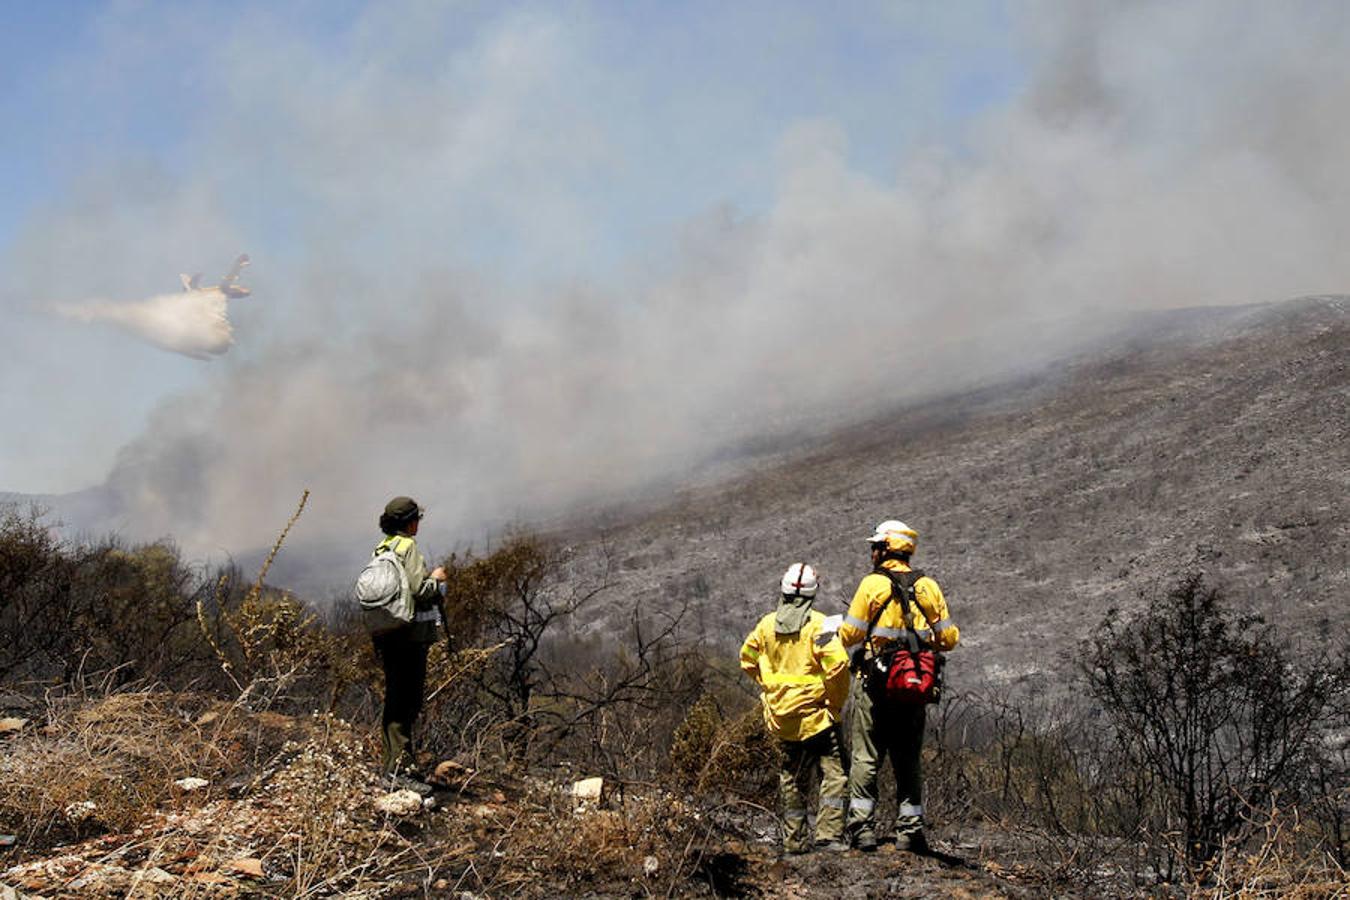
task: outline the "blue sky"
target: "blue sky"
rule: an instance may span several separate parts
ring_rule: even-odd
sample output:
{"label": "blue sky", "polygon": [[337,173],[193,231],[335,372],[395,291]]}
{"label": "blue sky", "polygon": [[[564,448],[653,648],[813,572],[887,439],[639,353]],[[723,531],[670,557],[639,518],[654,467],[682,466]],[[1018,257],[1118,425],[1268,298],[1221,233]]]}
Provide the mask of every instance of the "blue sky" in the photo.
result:
{"label": "blue sky", "polygon": [[[657,220],[678,219],[710,200],[763,201],[768,189],[760,167],[727,171],[730,165],[765,159],[784,128],[801,119],[830,118],[846,129],[856,162],[883,176],[915,141],[959,142],[962,123],[974,113],[1006,100],[1023,78],[1001,3],[966,4],[964,13],[937,12],[939,4],[861,4],[825,13],[814,4],[678,4],[646,3],[541,4],[584,34],[591,63],[615,83],[628,83],[631,106],[612,125],[650,154],[636,163],[675,164],[674,177],[652,181],[645,192],[619,201],[624,218],[636,211]],[[364,22],[370,10],[360,3],[87,3],[9,4],[0,47],[9,74],[0,104],[4,120],[23,126],[7,129],[0,147],[0,168],[12,190],[0,211],[0,237],[12,238],[25,219],[68,196],[88,173],[126,160],[152,161],[177,174],[191,169],[187,153],[204,129],[229,125],[213,119],[233,76],[218,54],[223,41],[240,43],[245,67],[249,40],[294,42],[296,52],[361,67],[382,50]],[[383,4],[443,9],[443,30],[427,37],[401,61],[410,78],[435,67],[445,52],[527,4]],[[729,143],[744,148],[730,160],[712,151]]]}
{"label": "blue sky", "polygon": [[[42,309],[92,291],[117,300],[173,289],[178,270],[217,272],[241,249],[252,251],[259,283],[313,267],[303,232],[321,228],[326,197],[304,171],[288,132],[289,101],[266,101],[294,89],[303,103],[342,102],[364,90],[420,90],[422,80],[443,84],[447,93],[495,90],[474,83],[493,62],[472,55],[495,31],[539,29],[561,83],[539,102],[573,104],[584,126],[565,138],[586,146],[553,156],[541,149],[508,172],[486,172],[482,196],[454,195],[467,209],[439,263],[448,269],[477,268],[516,286],[593,278],[664,257],[683,223],[722,207],[753,216],[772,203],[776,154],[785,133],[801,122],[830,121],[845,135],[850,163],[879,179],[890,178],[907,150],[926,141],[959,149],[966,121],[1017,92],[1023,77],[1001,3],[966,4],[955,14],[940,4],[859,4],[832,11],[813,3],[622,3],[529,4],[296,2],[283,4],[144,2],[28,4],[9,3],[0,48],[8,75],[0,100],[0,176],[9,187],[0,206],[0,297],[27,338],[0,406],[0,414],[31,423],[26,443],[0,452],[0,489],[60,491],[95,483],[157,404],[212,377],[209,368],[138,346],[124,336],[91,332],[52,320]],[[539,244],[520,228],[519,211],[495,209],[493,177],[565,180],[552,199],[552,216],[584,218],[584,241]],[[49,355],[45,342],[70,348],[94,369],[109,367],[128,374],[98,404],[97,415],[51,415],[52,408],[77,409],[88,382],[34,374]],[[146,211],[194,193],[215,221],[192,241],[156,234]],[[436,209],[423,208],[403,222],[384,217],[384,234],[344,235],[349,252],[380,256],[387,236],[420,229]],[[75,219],[89,224],[79,239],[50,233]],[[29,246],[64,241],[67,249],[34,255]],[[206,239],[232,233],[245,247]]]}
{"label": "blue sky", "polygon": [[[791,122],[818,117],[838,121],[848,134],[859,164],[884,176],[908,146],[918,140],[959,141],[961,125],[970,115],[1007,99],[1022,79],[1004,10],[996,3],[966,4],[967,13],[926,15],[938,4],[909,4],[903,16],[864,4],[824,14],[813,4],[573,4],[562,22],[576,22],[593,64],[606,79],[635,88],[625,94],[634,104],[614,127],[646,135],[651,164],[682,161],[686,177],[718,170],[723,158],[703,148],[733,139],[745,148],[739,156],[763,159]],[[0,163],[17,193],[0,211],[0,227],[11,236],[25,217],[61,199],[84,174],[123,159],[149,159],[180,173],[192,164],[182,156],[221,105],[233,75],[218,54],[224,40],[242,45],[238,63],[246,67],[249,40],[294,42],[296,53],[362,67],[383,49],[364,24],[362,4],[325,2],[281,4],[90,3],[12,4],[0,46],[11,74],[0,102],[6,120],[24,125],[7,131]],[[492,25],[498,5],[428,4],[444,8],[444,28],[400,61],[410,78],[433,69],[445,53]],[[696,198],[764,194],[767,187],[742,171],[740,180],[700,178]],[[678,182],[661,201],[688,195],[691,184]],[[678,217],[682,212],[663,202],[659,207]],[[679,127],[653,134],[661,123]],[[724,135],[697,129],[716,125]],[[546,11],[570,8],[548,3]]]}

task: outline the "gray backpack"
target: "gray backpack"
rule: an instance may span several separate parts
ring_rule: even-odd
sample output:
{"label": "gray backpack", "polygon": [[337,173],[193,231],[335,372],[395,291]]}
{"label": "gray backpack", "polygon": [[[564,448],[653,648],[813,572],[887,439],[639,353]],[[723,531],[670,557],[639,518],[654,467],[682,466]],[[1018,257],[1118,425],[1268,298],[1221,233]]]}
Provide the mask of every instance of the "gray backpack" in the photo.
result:
{"label": "gray backpack", "polygon": [[356,580],[352,593],[362,609],[362,619],[368,631],[373,634],[389,631],[412,622],[415,614],[414,602],[406,572],[394,549],[386,542],[378,546]]}

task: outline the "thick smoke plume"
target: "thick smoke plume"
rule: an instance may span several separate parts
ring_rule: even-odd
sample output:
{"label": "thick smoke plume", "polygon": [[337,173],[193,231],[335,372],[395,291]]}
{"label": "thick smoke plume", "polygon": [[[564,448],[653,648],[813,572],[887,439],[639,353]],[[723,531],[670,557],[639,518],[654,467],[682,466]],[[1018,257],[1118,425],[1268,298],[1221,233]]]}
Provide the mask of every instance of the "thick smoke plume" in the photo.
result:
{"label": "thick smoke plume", "polygon": [[197,359],[205,360],[226,353],[233,343],[233,331],[227,315],[227,299],[219,293],[195,291],[176,294],[158,295],[141,301],[125,302],[95,301],[57,306],[58,313],[77,322],[111,324],[157,347]]}
{"label": "thick smoke plume", "polygon": [[[738,440],[818,434],[848,415],[1037,360],[1082,322],[1151,307],[1257,302],[1350,285],[1350,7],[1337,3],[1215,3],[1041,3],[1015,27],[1026,80],[948,140],[895,147],[890,163],[861,165],[849,126],[824,110],[781,129],[771,154],[748,159],[739,148],[737,84],[695,85],[662,107],[644,89],[643,59],[616,70],[604,24],[533,13],[502,15],[449,55],[442,50],[458,22],[417,3],[372,14],[340,54],[260,39],[221,41],[217,71],[229,72],[227,128],[203,135],[194,190],[225,172],[267,172],[267,185],[212,205],[252,247],[268,247],[267,227],[244,225],[256,209],[284,210],[289,263],[277,251],[265,346],[239,355],[208,386],[164,404],[140,438],[125,447],[108,484],[125,508],[122,527],[143,535],[175,534],[189,549],[258,546],[306,486],[314,500],[292,542],[361,542],[387,496],[409,492],[431,508],[427,534],[432,543],[480,539],[490,527],[612,497],[686,472],[689,465]],[[711,201],[670,240],[628,244],[618,265],[595,248],[650,214],[625,199],[707,159],[763,177],[767,200],[744,207]],[[866,85],[869,122],[905,121],[908,83],[899,77]]]}

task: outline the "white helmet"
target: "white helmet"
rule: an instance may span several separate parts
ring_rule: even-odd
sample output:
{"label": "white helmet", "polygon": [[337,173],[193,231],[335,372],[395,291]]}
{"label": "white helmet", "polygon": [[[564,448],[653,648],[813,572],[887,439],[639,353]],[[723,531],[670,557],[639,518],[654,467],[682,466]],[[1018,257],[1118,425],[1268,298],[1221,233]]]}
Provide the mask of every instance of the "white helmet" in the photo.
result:
{"label": "white helmet", "polygon": [[874,533],[867,538],[868,543],[874,545],[883,545],[886,552],[903,553],[911,553],[916,549],[918,532],[898,520],[886,520],[877,525]]}
{"label": "white helmet", "polygon": [[781,585],[782,593],[786,596],[801,596],[810,598],[816,595],[818,587],[818,581],[816,573],[810,565],[803,563],[796,563],[789,567],[782,578]]}

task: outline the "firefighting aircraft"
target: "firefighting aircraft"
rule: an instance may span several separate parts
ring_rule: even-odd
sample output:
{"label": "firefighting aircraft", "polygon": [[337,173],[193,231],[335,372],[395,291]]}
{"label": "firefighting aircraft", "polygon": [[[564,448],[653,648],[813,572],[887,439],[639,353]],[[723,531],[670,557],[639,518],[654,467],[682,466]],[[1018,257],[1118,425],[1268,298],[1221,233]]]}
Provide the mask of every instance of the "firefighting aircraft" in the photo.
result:
{"label": "firefighting aircraft", "polygon": [[248,254],[242,254],[236,260],[228,273],[217,286],[204,286],[200,284],[201,272],[190,276],[180,273],[180,279],[185,293],[206,294],[206,295],[217,294],[226,299],[237,299],[251,295],[251,290],[237,283],[241,270],[251,263]]}

